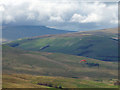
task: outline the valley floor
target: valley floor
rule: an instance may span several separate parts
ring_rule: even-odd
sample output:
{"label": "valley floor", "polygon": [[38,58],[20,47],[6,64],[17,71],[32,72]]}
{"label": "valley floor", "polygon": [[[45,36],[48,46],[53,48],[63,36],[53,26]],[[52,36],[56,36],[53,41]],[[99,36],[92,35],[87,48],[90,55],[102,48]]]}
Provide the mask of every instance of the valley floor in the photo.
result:
{"label": "valley floor", "polygon": [[26,74],[3,74],[3,83],[2,87],[5,88],[52,88],[52,90],[54,89],[69,88],[117,88],[117,86],[114,86],[114,84],[115,80],[92,80],[88,79],[90,80],[86,79],[87,80],[73,78],[61,77],[44,76],[38,76]]}

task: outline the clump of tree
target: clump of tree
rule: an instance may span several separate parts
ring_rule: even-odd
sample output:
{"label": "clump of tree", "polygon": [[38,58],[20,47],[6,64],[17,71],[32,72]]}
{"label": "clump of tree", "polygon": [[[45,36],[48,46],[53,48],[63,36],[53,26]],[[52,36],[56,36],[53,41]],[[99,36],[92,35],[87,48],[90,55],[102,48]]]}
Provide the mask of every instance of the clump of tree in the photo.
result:
{"label": "clump of tree", "polygon": [[42,85],[50,87],[59,88],[57,89],[62,89],[64,88],[60,85],[53,86],[53,84],[49,83],[50,84],[46,83],[37,83],[38,85]]}
{"label": "clump of tree", "polygon": [[10,44],[11,47],[15,47],[19,46],[19,43],[14,43]]}
{"label": "clump of tree", "polygon": [[101,66],[97,63],[85,63],[89,66]]}
{"label": "clump of tree", "polygon": [[120,86],[120,81],[116,81],[114,84],[114,85],[119,86]]}

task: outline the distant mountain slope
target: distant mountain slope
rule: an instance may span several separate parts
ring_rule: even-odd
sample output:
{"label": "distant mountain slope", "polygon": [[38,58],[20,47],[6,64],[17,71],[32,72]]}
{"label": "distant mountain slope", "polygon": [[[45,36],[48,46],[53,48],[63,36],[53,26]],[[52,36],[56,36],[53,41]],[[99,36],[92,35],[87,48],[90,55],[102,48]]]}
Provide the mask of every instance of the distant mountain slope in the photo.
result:
{"label": "distant mountain slope", "polygon": [[[53,52],[58,52],[62,53],[71,54],[75,55],[88,57],[97,59],[107,61],[117,61],[118,59],[118,35],[117,33],[113,33],[110,28],[110,32],[109,33],[109,29],[107,30],[101,30],[80,32],[71,33],[67,34],[55,35],[44,36],[31,38],[27,39],[20,40],[9,43],[10,46],[23,49],[26,50],[40,51]],[[111,29],[113,30],[118,30],[116,29]],[[115,32],[117,31],[113,31]]]}
{"label": "distant mountain slope", "polygon": [[[117,62],[107,62],[94,59],[84,57],[80,56],[71,55],[59,53],[40,52],[32,51],[27,51],[21,50],[14,48],[6,46],[3,46],[3,64],[2,62],[3,69],[3,73],[17,73],[24,74],[22,73],[36,75],[53,76],[60,76],[74,78],[81,78],[86,79],[84,78],[89,78],[93,80],[98,79],[98,80],[105,79],[117,79]],[[88,63],[82,62],[80,63],[81,59],[82,61],[84,58],[87,62]]]}
{"label": "distant mountain slope", "polygon": [[[91,31],[86,31],[88,34],[88,32],[91,33],[97,33],[95,34],[100,33],[113,34],[118,34],[118,28],[110,28],[108,29],[95,30]],[[85,32],[84,30],[83,32]]]}
{"label": "distant mountain slope", "polygon": [[47,35],[50,34],[48,35],[55,34],[62,34],[72,32],[74,31],[69,31],[61,30],[50,28],[43,26],[4,26],[3,25],[2,30],[3,39],[10,40],[14,40],[27,37],[30,37],[43,35]]}

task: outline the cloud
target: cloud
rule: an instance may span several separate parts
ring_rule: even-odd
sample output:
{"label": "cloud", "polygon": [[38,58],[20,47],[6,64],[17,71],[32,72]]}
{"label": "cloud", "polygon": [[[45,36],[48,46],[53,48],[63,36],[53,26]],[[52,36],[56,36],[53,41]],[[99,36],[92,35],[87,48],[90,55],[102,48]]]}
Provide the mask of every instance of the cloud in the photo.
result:
{"label": "cloud", "polygon": [[4,20],[5,20],[6,23],[12,22],[16,22],[15,21],[14,17],[7,15]]}
{"label": "cloud", "polygon": [[82,22],[84,23],[95,22],[96,22],[100,21],[100,17],[96,14],[94,13],[89,14]]}
{"label": "cloud", "polygon": [[[87,23],[106,23],[110,24],[108,23],[117,24],[116,20],[117,22],[117,6],[116,5],[112,5],[108,6],[106,4],[102,3],[99,3],[97,2],[93,4],[93,5],[92,7],[90,3],[85,4],[87,3],[85,3],[82,7],[86,8],[85,9],[81,11],[83,12],[87,15],[76,14],[76,12],[72,17],[70,21],[72,22]],[[88,7],[90,8],[87,8]]]}
{"label": "cloud", "polygon": [[77,22],[82,23],[83,21],[86,17],[79,14],[74,14],[71,19],[70,21],[73,22]]}
{"label": "cloud", "polygon": [[89,23],[96,22],[100,21],[100,17],[96,14],[92,13],[87,16],[82,16],[79,14],[74,14],[71,19],[70,21],[73,22],[85,23]]}
{"label": "cloud", "polygon": [[[0,5],[0,12],[4,13],[3,14],[3,23],[8,24],[26,25],[44,25],[46,26],[59,28],[71,30],[71,28],[76,28],[74,29],[79,30],[80,26],[85,28],[86,29],[91,26],[93,26],[100,28],[106,28],[102,26],[104,26],[109,27],[107,26],[111,26],[113,27],[117,25],[117,18],[118,12],[117,7],[118,9],[117,3],[92,2],[80,2],[79,0],[75,0],[74,2],[71,0],[60,0],[62,1],[56,0],[34,0],[20,0],[16,2],[16,0],[2,0],[2,2]],[[86,26],[82,25],[85,24]],[[90,24],[95,24],[93,25]],[[94,27],[90,27],[92,28]]]}
{"label": "cloud", "polygon": [[51,16],[49,20],[52,21],[61,22],[65,21],[59,16],[55,17]]}

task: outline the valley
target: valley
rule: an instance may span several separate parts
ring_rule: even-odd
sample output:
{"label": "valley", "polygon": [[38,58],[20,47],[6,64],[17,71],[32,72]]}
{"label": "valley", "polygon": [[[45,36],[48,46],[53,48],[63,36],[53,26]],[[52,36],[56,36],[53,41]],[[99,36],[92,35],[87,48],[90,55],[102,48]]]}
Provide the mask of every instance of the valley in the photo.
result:
{"label": "valley", "polygon": [[[117,81],[118,77],[118,71],[117,52],[118,46],[117,48],[118,43],[115,37],[117,37],[117,34],[112,32],[112,33],[107,32],[107,33],[102,31],[102,34],[96,34],[101,31],[97,31],[99,32],[93,31],[90,31],[86,32],[78,32],[65,34],[57,35],[46,35],[20,39],[3,44],[2,47],[3,63],[2,61],[3,69],[3,88],[20,88],[18,87],[26,88],[30,86],[32,88],[49,88],[53,89],[70,88],[82,88],[86,87],[87,88],[116,88],[118,87],[113,84]],[[87,62],[81,62],[81,60],[85,60]]]}

